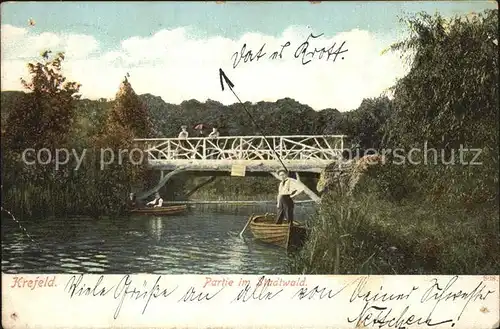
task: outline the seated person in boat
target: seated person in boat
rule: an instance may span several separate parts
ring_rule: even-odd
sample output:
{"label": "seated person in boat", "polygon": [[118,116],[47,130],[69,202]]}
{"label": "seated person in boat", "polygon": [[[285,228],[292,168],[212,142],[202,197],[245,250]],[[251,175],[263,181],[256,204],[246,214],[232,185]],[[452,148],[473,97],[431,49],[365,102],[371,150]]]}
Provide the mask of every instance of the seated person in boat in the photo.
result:
{"label": "seated person in boat", "polygon": [[294,183],[289,179],[288,172],[284,170],[279,170],[278,175],[281,180],[279,187],[277,201],[277,206],[278,210],[277,215],[276,224],[281,224],[285,221],[291,224],[293,222],[294,204],[292,198],[296,196],[298,193]]}
{"label": "seated person in boat", "polygon": [[127,200],[127,205],[128,209],[135,209],[137,207],[137,203],[136,196],[134,193],[130,193],[129,196],[129,198]]}
{"label": "seated person in boat", "polygon": [[157,192],[156,191],[155,198],[155,199],[151,201],[146,204],[148,206],[158,207],[162,207],[163,203],[163,199],[161,198],[159,193]]}

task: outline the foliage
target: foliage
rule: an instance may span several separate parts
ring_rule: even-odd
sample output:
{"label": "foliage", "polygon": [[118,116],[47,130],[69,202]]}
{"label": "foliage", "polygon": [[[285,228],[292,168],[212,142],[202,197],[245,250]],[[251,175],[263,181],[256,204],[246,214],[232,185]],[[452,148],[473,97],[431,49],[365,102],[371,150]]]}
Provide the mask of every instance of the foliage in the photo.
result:
{"label": "foliage", "polygon": [[[28,214],[53,212],[57,209],[65,210],[64,202],[71,203],[66,200],[69,196],[57,197],[53,192],[66,190],[62,188],[73,172],[65,167],[57,171],[51,165],[26,164],[22,158],[24,150],[31,148],[36,152],[43,148],[47,149],[52,156],[52,160],[48,158],[46,153],[43,159],[54,165],[55,149],[68,146],[73,132],[73,124],[76,114],[75,110],[77,101],[80,97],[78,93],[80,86],[77,82],[68,82],[62,73],[63,52],[51,57],[51,52],[47,51],[41,54],[41,60],[34,63],[28,63],[29,80],[20,79],[23,85],[29,93],[10,93],[10,99],[2,99],[2,194],[2,202],[8,204],[9,208],[17,213]],[[32,160],[33,154],[29,155],[26,160]],[[61,161],[66,156],[61,155]]]}
{"label": "foliage", "polygon": [[376,149],[380,148],[383,136],[383,132],[382,128],[391,112],[391,101],[386,97],[382,96],[377,98],[369,99],[364,99],[356,111],[349,112],[343,117],[339,124],[339,128],[347,135],[352,137],[350,142],[364,149],[371,148]]}
{"label": "foliage", "polygon": [[[48,51],[42,54],[42,62],[27,64],[31,78],[29,82],[22,80],[24,86],[28,89],[28,93],[2,93],[2,118],[5,129],[2,129],[2,167],[3,201],[19,215],[40,216],[51,214],[81,214],[94,215],[115,213],[123,210],[123,201],[134,182],[142,181],[145,168],[128,163],[128,154],[125,155],[123,165],[118,164],[118,149],[129,149],[133,147],[132,139],[143,135],[147,137],[151,129],[147,110],[128,82],[124,84],[115,101],[108,102],[104,101],[79,100],[78,90],[80,86],[77,82],[68,82],[61,72],[64,54],[60,53],[50,60]],[[67,148],[70,152],[74,149],[84,161],[78,165],[73,155],[70,155],[69,162],[59,168],[55,167],[54,159],[48,164],[27,165],[22,161],[21,154],[27,148],[32,148],[36,151],[42,148],[49,149],[53,157],[57,148]],[[112,166],[103,171],[100,166],[101,148],[113,149],[116,160]]]}
{"label": "foliage", "polygon": [[[11,189],[14,185],[21,186],[26,183],[42,184],[48,181],[55,184],[64,180],[68,175],[68,171],[55,172],[46,166],[28,165],[23,162],[22,157],[25,150],[30,148],[38,151],[43,148],[47,149],[53,157],[49,159],[46,152],[42,159],[53,163],[56,149],[67,146],[72,133],[76,101],[80,98],[79,91],[80,85],[76,82],[68,82],[61,72],[64,53],[59,53],[51,58],[50,51],[45,51],[41,56],[41,60],[34,63],[28,63],[29,80],[20,79],[23,85],[29,92],[25,95],[13,94],[21,97],[16,101],[10,102],[14,107],[9,110],[5,120],[5,127],[2,131],[2,179],[5,189]],[[4,102],[9,105],[9,100]]]}
{"label": "foliage", "polygon": [[[408,39],[393,45],[390,49],[404,52],[410,60],[411,71],[395,85],[394,92],[393,110],[384,131],[387,137],[384,147],[402,147],[407,151],[413,147],[438,149],[436,160],[437,165],[405,165],[403,170],[407,171],[410,180],[421,183],[420,190],[426,189],[431,197],[435,198],[438,194],[450,199],[456,198],[458,193],[463,201],[476,202],[492,201],[491,196],[498,196],[498,77],[498,11],[494,10],[467,17],[457,17],[447,20],[438,15],[421,14],[407,19],[411,35]],[[481,148],[480,166],[462,165],[443,165],[443,161],[453,160],[456,164],[460,162],[458,150],[462,146],[466,148]]]}
{"label": "foliage", "polygon": [[59,53],[51,59],[49,50],[42,53],[42,60],[34,63],[28,63],[28,69],[30,76],[30,81],[21,78],[22,85],[29,91],[28,97],[23,97],[19,105],[10,112],[6,122],[5,138],[10,150],[20,152],[28,147],[37,149],[46,147],[52,150],[65,144],[72,126],[75,114],[75,101],[80,97],[78,93],[81,85],[76,82],[68,82],[61,72],[61,66],[64,59],[64,53]]}
{"label": "foliage", "polygon": [[125,77],[116,96],[113,108],[108,114],[107,125],[107,134],[111,136],[112,135],[117,134],[121,131],[125,131],[131,134],[131,138],[147,138],[151,136],[152,125],[149,119],[148,111],[145,105],[135,92],[127,78]]}
{"label": "foliage", "polygon": [[413,36],[392,46],[392,50],[401,50],[413,55],[412,67],[409,74],[398,82],[394,89],[395,109],[389,128],[393,142],[397,141],[404,146],[411,146],[416,140],[424,140],[434,147],[450,147],[458,148],[460,144],[475,147],[498,147],[498,137],[496,133],[498,110],[498,11],[488,11],[483,14],[478,14],[471,17],[456,17],[448,21],[441,17],[424,14],[407,19]]}
{"label": "foliage", "polygon": [[[102,131],[93,138],[94,149],[99,151],[99,161],[94,162],[92,166],[100,166],[97,176],[102,185],[99,190],[99,203],[107,212],[118,213],[124,210],[126,196],[137,187],[142,188],[144,183],[147,179],[147,171],[144,162],[144,154],[132,151],[138,146],[134,143],[133,138],[145,138],[150,137],[152,128],[146,106],[136,94],[126,76],[118,91],[112,108],[107,114],[107,119]],[[106,164],[101,160],[105,158]]]}

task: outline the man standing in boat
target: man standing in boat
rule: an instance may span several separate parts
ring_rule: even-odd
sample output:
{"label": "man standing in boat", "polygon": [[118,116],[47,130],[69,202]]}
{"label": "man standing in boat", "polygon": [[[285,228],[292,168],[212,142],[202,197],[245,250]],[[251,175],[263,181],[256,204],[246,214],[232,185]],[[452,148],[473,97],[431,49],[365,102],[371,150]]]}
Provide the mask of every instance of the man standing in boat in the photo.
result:
{"label": "man standing in boat", "polygon": [[163,199],[161,198],[159,193],[157,192],[156,191],[155,198],[155,199],[151,201],[146,204],[148,206],[153,205],[153,207],[162,207],[163,203]]}
{"label": "man standing in boat", "polygon": [[285,221],[291,224],[293,221],[294,203],[292,199],[294,197],[298,194],[293,182],[289,179],[288,172],[282,169],[278,171],[278,175],[281,180],[279,187],[277,201],[277,206],[278,210],[276,224],[281,224]]}

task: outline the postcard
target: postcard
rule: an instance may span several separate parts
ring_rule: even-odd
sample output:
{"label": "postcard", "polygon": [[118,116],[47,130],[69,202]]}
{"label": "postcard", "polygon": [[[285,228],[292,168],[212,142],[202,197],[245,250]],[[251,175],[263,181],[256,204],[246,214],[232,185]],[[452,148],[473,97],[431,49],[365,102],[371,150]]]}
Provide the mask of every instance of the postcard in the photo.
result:
{"label": "postcard", "polygon": [[1,13],[1,127],[2,327],[9,328],[291,328],[499,328],[500,270],[498,134],[498,3],[491,1],[406,2],[248,1],[171,2],[3,2]]}

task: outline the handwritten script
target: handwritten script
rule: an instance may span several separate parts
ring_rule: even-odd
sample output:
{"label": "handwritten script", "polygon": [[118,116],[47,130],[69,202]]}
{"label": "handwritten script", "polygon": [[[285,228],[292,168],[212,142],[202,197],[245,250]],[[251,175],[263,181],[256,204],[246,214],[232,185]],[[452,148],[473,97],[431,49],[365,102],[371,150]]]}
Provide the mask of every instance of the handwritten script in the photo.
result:
{"label": "handwritten script", "polygon": [[[202,303],[217,310],[225,304],[236,306],[243,304],[252,304],[252,308],[261,304],[266,308],[277,304],[284,304],[291,309],[304,310],[315,305],[309,303],[325,302],[325,307],[343,307],[337,318],[339,324],[350,324],[360,327],[381,327],[404,329],[416,325],[427,327],[443,326],[453,327],[458,323],[468,307],[477,302],[482,305],[495,291],[487,281],[477,278],[473,285],[460,286],[459,276],[427,279],[424,284],[398,284],[394,286],[384,284],[384,280],[372,280],[368,277],[355,277],[348,280],[339,279],[330,284],[311,284],[305,276],[294,278],[260,276],[251,280],[245,278],[208,276],[197,282],[176,282],[167,276],[147,276],[145,281],[142,276],[125,275],[118,280],[100,276],[72,275],[63,289],[71,301],[78,298],[108,298],[115,301],[113,318],[117,319],[124,307],[129,312],[135,307],[140,307],[140,314],[144,315],[147,309],[162,310],[165,306],[151,306],[154,300],[162,300],[165,305]],[[319,280],[324,283],[329,281]]]}
{"label": "handwritten script", "polygon": [[[333,44],[325,46],[313,47],[311,44],[321,37],[324,33],[316,35],[310,33],[308,37],[301,43],[297,46],[292,45],[290,41],[286,42],[277,49],[268,53],[266,47],[265,43],[256,51],[248,48],[246,42],[239,51],[234,53],[231,58],[233,62],[233,68],[237,68],[242,63],[258,62],[262,58],[266,58],[272,60],[282,59],[287,55],[292,54],[293,58],[299,60],[302,65],[306,65],[310,63],[314,60],[322,60],[326,62],[335,62],[338,56],[342,54],[348,51],[348,49],[343,49],[346,42],[344,41],[341,43],[333,42]],[[341,55],[340,59],[345,59]]]}
{"label": "handwritten script", "polygon": [[134,284],[130,275],[126,275],[119,280],[118,284],[109,287],[104,284],[103,283],[104,276],[101,275],[94,284],[83,283],[83,275],[77,276],[72,276],[65,287],[65,291],[69,293],[70,298],[81,296],[105,296],[112,293],[113,299],[118,301],[114,314],[114,319],[117,319],[124,303],[126,299],[139,300],[144,303],[141,314],[144,314],[152,298],[168,298],[178,287],[177,285],[174,289],[160,288],[161,275],[154,281],[153,285],[149,285],[145,279],[142,288]]}

